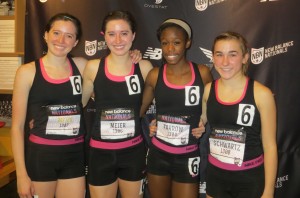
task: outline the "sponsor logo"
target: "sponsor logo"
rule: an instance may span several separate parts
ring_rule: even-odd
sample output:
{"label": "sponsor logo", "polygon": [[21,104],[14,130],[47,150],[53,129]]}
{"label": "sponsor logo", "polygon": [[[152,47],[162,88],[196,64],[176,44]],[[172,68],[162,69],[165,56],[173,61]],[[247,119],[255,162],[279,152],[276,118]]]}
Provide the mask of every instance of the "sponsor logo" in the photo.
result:
{"label": "sponsor logo", "polygon": [[209,63],[205,64],[207,66],[211,69],[213,66],[213,59],[212,61],[213,57],[212,59],[213,54],[212,56],[212,51],[201,47],[199,47],[203,54],[209,59]]}
{"label": "sponsor logo", "polygon": [[278,177],[275,184],[275,188],[279,188],[283,187],[284,182],[288,181],[288,176],[290,175],[286,175],[284,176]]}
{"label": "sponsor logo", "polygon": [[154,48],[154,50],[152,47],[148,47],[146,51],[143,56],[144,60],[145,59],[160,60],[162,57],[162,49],[158,48]]}
{"label": "sponsor logo", "polygon": [[206,182],[200,182],[199,189],[199,193],[202,194],[206,194]]}
{"label": "sponsor logo", "polygon": [[227,0],[195,0],[195,8],[200,11],[203,11],[207,9],[208,7],[209,6],[210,6],[221,3]]}
{"label": "sponsor logo", "polygon": [[267,2],[278,1],[280,0],[260,0],[260,2]]}
{"label": "sponsor logo", "polygon": [[260,64],[265,59],[275,56],[288,52],[288,48],[293,46],[294,45],[294,41],[288,41],[268,48],[262,47],[257,49],[255,48],[251,48],[251,62],[254,64]]}
{"label": "sponsor logo", "polygon": [[93,40],[95,41],[85,41],[85,51],[86,55],[91,56],[95,55],[97,50],[97,40]]}
{"label": "sponsor logo", "polygon": [[206,56],[209,60],[210,63],[214,62],[212,60],[212,51],[209,50],[204,48],[199,47],[201,50]]}
{"label": "sponsor logo", "polygon": [[85,41],[85,51],[86,55],[91,56],[95,55],[97,51],[106,50],[107,48],[106,42],[104,41],[99,41],[96,40],[92,41]]}
{"label": "sponsor logo", "polygon": [[99,51],[108,49],[107,48],[107,46],[105,41],[99,41],[97,44],[97,50]]}
{"label": "sponsor logo", "polygon": [[156,9],[167,9],[168,6],[164,5],[162,5],[163,0],[154,0],[153,3],[155,4],[151,4],[145,3],[144,6],[145,8]]}
{"label": "sponsor logo", "polygon": [[252,48],[251,49],[251,62],[254,64],[259,64],[263,61],[264,57],[264,47],[258,49]]}

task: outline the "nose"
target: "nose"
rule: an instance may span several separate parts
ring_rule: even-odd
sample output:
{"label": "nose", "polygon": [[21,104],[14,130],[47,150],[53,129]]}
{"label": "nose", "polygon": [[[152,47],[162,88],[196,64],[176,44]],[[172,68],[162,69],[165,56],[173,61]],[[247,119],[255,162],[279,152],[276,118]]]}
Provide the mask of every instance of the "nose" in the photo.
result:
{"label": "nose", "polygon": [[171,52],[172,51],[174,50],[174,45],[170,44],[169,45],[168,43],[167,50]]}
{"label": "nose", "polygon": [[121,35],[120,34],[116,34],[116,41],[117,43],[121,42],[122,38],[121,40]]}
{"label": "nose", "polygon": [[224,55],[222,59],[222,64],[224,65],[228,65],[229,60],[228,62],[228,56]]}
{"label": "nose", "polygon": [[61,34],[59,38],[59,42],[62,43],[64,43],[65,39],[65,35]]}

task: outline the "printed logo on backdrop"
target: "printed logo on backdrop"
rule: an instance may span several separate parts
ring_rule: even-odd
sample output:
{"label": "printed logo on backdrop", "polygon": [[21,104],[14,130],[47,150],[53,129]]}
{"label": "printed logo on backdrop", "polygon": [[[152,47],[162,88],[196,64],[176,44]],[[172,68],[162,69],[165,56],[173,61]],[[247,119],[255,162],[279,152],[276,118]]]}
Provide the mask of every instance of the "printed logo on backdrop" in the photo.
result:
{"label": "printed logo on backdrop", "polygon": [[208,7],[209,6],[221,3],[227,1],[225,0],[195,0],[195,8],[200,11],[203,11],[207,9]]}
{"label": "printed logo on backdrop", "polygon": [[260,0],[260,2],[267,2],[278,1],[280,0]]}
{"label": "printed logo on backdrop", "polygon": [[105,50],[107,49],[107,45],[106,45],[105,41],[101,41],[97,42],[97,40],[93,40],[95,41],[85,41],[85,51],[86,55],[91,56],[95,55],[97,51]]}
{"label": "printed logo on backdrop", "polygon": [[213,66],[213,58],[212,51],[201,47],[199,47],[203,54],[209,59],[209,63],[204,64],[206,65],[211,69]]}
{"label": "printed logo on backdrop", "polygon": [[145,59],[160,60],[162,57],[162,49],[158,48],[154,48],[154,50],[152,47],[148,47],[143,56],[144,60]]}
{"label": "printed logo on backdrop", "polygon": [[263,61],[264,57],[264,47],[258,49],[252,48],[251,49],[251,62],[254,64],[259,64]]}
{"label": "printed logo on backdrop", "polygon": [[288,48],[293,46],[294,45],[293,41],[289,41],[267,48],[262,47],[257,49],[255,48],[251,48],[251,62],[254,64],[259,64],[265,59],[282,54],[288,52]]}
{"label": "printed logo on backdrop", "polygon": [[290,175],[286,175],[284,176],[278,177],[276,181],[275,188],[279,188],[283,187],[283,185],[287,180],[288,182],[288,176]]}
{"label": "printed logo on backdrop", "polygon": [[93,40],[95,41],[85,41],[85,51],[86,55],[91,56],[95,55],[96,54],[97,44],[97,40]]}
{"label": "printed logo on backdrop", "polygon": [[162,5],[163,0],[151,0],[152,3],[145,3],[144,6],[145,8],[158,9],[167,9],[168,6],[164,5]]}

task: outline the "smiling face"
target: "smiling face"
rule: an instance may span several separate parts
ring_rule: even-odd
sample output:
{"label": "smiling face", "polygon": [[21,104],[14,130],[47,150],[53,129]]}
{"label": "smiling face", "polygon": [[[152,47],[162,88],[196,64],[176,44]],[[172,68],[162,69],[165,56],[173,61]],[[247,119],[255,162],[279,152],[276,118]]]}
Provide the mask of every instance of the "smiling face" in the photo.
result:
{"label": "smiling face", "polygon": [[160,39],[161,46],[162,50],[162,54],[164,58],[169,65],[172,64],[177,64],[182,61],[185,61],[185,56],[186,50],[190,45],[190,40],[186,38],[184,31],[177,27],[167,27],[161,32]]}
{"label": "smiling face", "polygon": [[57,56],[66,56],[72,49],[74,47],[77,45],[78,41],[76,37],[76,28],[74,24],[71,21],[57,20],[52,25],[49,31],[45,33],[44,37],[48,47],[48,54],[49,52]]}
{"label": "smiling face", "polygon": [[244,75],[243,68],[243,64],[244,66],[247,62],[249,57],[248,53],[244,54],[243,53],[240,43],[237,39],[223,39],[217,41],[214,46],[213,57],[213,62],[216,69],[220,75],[223,79],[230,79],[236,76]]}
{"label": "smiling face", "polygon": [[135,37],[135,33],[133,33],[130,26],[127,21],[126,21],[122,19],[117,19],[115,20],[110,20],[106,25],[105,31],[104,33],[104,37],[108,47],[110,49],[111,53],[113,53],[117,55],[123,55],[129,52],[130,49],[132,45],[132,43]]}

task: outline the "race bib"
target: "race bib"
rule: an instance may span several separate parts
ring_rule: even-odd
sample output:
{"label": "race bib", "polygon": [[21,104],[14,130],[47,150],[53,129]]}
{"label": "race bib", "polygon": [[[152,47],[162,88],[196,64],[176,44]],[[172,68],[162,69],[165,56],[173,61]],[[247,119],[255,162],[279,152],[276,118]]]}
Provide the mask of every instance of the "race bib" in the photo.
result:
{"label": "race bib", "polygon": [[77,105],[51,105],[47,106],[48,119],[46,127],[46,135],[58,135],[75,136],[79,134],[80,125],[81,113],[80,107]]}
{"label": "race bib", "polygon": [[212,130],[209,140],[210,146],[210,154],[221,162],[231,164],[235,164],[239,166],[241,166],[243,162],[244,156],[245,147],[246,133],[243,129],[244,128],[238,129],[216,128]]}
{"label": "race bib", "polygon": [[124,139],[129,137],[133,137],[135,133],[135,127],[134,110],[129,108],[117,108],[115,109],[106,109],[102,110],[100,118],[100,122],[101,128],[100,135],[102,139]]}
{"label": "race bib", "polygon": [[190,125],[191,124],[187,123],[188,116],[176,116],[162,115],[158,115],[157,118],[157,130],[156,137],[157,137],[162,140],[176,146],[188,145],[189,141]]}

